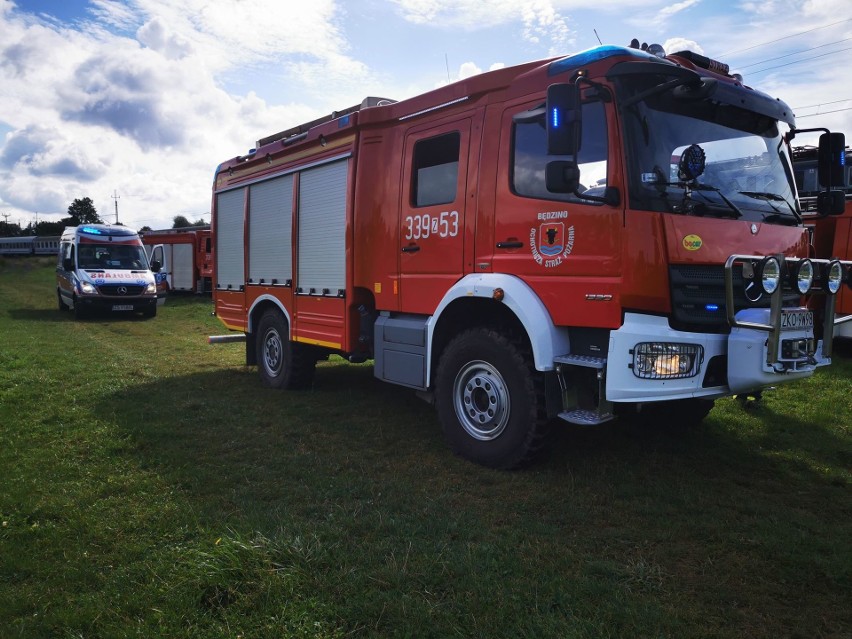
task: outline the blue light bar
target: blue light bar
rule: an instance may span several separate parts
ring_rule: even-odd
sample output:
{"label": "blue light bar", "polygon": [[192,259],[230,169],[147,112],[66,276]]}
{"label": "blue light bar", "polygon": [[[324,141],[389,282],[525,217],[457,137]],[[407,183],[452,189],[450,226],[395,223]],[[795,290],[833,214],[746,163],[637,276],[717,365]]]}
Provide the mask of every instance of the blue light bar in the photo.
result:
{"label": "blue light bar", "polygon": [[719,309],[719,305],[715,304],[706,304],[705,306],[705,310],[711,312],[717,312]]}
{"label": "blue light bar", "polygon": [[560,120],[559,109],[555,107],[551,109],[551,120],[553,128],[559,128],[560,124]]}
{"label": "blue light bar", "polygon": [[636,59],[649,60],[660,62],[661,58],[643,51],[631,48],[611,45],[605,45],[583,51],[579,53],[562,58],[551,63],[548,68],[548,75],[552,76],[564,72],[587,66],[597,61],[616,56],[628,56]]}
{"label": "blue light bar", "polygon": [[103,235],[102,231],[100,229],[86,226],[81,228],[80,231],[87,234],[96,235]]}

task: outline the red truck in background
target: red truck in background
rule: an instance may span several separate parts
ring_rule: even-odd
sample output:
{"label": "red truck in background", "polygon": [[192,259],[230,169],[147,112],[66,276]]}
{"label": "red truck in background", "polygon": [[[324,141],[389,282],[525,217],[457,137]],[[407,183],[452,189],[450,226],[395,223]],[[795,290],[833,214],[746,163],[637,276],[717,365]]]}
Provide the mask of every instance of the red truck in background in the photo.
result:
{"label": "red truck in background", "polygon": [[[818,180],[818,147],[812,146],[793,147],[794,172],[805,224],[811,231],[814,256],[821,258],[830,258],[834,257],[846,260],[852,259],[852,150],[844,148],[845,163],[840,183],[830,186],[843,191],[845,200],[844,214],[837,216],[820,215],[817,210],[817,199],[823,185]],[[838,316],[852,315],[852,290],[841,290],[837,296],[835,311]],[[846,322],[835,327],[835,336],[847,340],[847,345],[852,339],[852,322]]]}
{"label": "red truck in background", "polygon": [[[723,64],[687,51],[669,55],[654,44],[646,48],[602,46],[576,54],[490,71],[400,102],[377,98],[259,140],[252,152],[223,161],[215,171],[212,202],[215,314],[236,335],[212,336],[211,341],[246,340],[246,364],[257,365],[262,383],[275,389],[310,387],[317,361],[335,353],[355,362],[373,359],[376,378],[413,389],[435,403],[447,442],[457,454],[486,466],[511,469],[533,458],[556,420],[592,426],[617,418],[640,422],[659,420],[685,427],[704,418],[718,398],[805,378],[830,361],[834,321],[818,323],[804,299],[815,291],[830,318],[836,293],[851,280],[849,261],[809,259],[809,239],[800,214],[788,141],[796,126],[789,106],[747,86]],[[825,143],[820,172],[835,171],[837,134]],[[839,214],[837,199],[827,192],[818,205],[823,214]]]}
{"label": "red truck in background", "polygon": [[213,268],[212,235],[208,227],[198,227],[147,231],[142,234],[142,240],[150,259],[158,260],[161,265],[161,270],[158,274],[158,291],[161,296],[171,291],[205,293],[211,291]]}

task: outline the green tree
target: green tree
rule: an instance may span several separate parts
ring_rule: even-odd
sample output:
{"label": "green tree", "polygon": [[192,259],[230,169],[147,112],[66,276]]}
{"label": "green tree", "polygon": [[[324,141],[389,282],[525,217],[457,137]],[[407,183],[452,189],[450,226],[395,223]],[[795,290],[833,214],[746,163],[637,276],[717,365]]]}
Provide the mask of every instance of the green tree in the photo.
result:
{"label": "green tree", "polygon": [[173,229],[186,228],[192,226],[189,220],[185,216],[181,215],[176,215],[173,219]]}
{"label": "green tree", "polygon": [[75,199],[68,209],[69,217],[62,221],[70,221],[68,225],[73,226],[77,226],[81,224],[103,223],[97,212],[90,197],[85,197],[81,199]]}

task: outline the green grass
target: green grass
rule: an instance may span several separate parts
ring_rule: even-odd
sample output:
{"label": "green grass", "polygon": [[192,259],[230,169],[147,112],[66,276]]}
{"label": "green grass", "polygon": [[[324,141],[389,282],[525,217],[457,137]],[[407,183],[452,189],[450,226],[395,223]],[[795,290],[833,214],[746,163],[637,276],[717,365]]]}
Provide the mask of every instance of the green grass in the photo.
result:
{"label": "green grass", "polygon": [[720,401],[700,429],[680,433],[664,428],[640,432],[615,424],[589,429],[561,426],[545,458],[531,469],[506,474],[478,467],[453,456],[444,445],[433,410],[406,389],[379,383],[368,366],[351,366],[337,359],[320,365],[313,391],[285,393],[261,388],[255,371],[242,365],[243,344],[207,346],[206,335],[224,332],[207,297],[171,298],[155,319],[105,318],[76,322],[56,309],[51,260],[6,260],[0,266],[0,635],[6,637],[801,637],[852,636],[852,475],[852,360],[840,358],[810,379],[766,393],[760,406],[745,411],[735,400]]}

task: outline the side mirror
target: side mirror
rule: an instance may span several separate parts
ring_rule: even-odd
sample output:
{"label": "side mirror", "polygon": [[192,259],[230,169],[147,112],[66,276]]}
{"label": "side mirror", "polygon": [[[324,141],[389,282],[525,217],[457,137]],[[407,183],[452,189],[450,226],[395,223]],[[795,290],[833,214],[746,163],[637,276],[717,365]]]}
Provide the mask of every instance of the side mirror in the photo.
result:
{"label": "side mirror", "polygon": [[73,261],[71,258],[64,258],[63,263],[63,269],[66,271],[72,271],[74,270],[74,266]]}
{"label": "side mirror", "polygon": [[545,177],[547,191],[555,193],[573,193],[579,188],[580,182],[580,170],[575,161],[566,161],[558,160],[547,163]]}
{"label": "side mirror", "polygon": [[559,83],[550,85],[547,91],[546,113],[547,151],[549,155],[575,155],[580,148],[581,112],[578,86],[572,84]]}
{"label": "side mirror", "polygon": [[161,263],[157,260],[152,260],[150,263],[150,270],[155,273],[156,273],[160,271],[162,267]]}
{"label": "side mirror", "polygon": [[818,193],[817,198],[817,213],[820,215],[840,215],[844,213],[845,209],[845,193],[841,190],[826,190]]}
{"label": "side mirror", "polygon": [[819,193],[817,199],[817,212],[821,215],[841,215],[845,209],[845,193],[841,190],[835,190],[831,187],[845,187],[845,137],[843,133],[832,133],[826,132],[819,137],[818,158],[818,178],[820,186],[825,187],[826,190]]}

